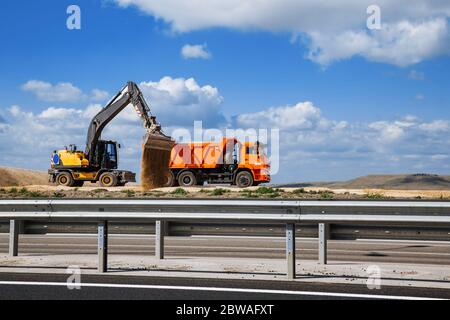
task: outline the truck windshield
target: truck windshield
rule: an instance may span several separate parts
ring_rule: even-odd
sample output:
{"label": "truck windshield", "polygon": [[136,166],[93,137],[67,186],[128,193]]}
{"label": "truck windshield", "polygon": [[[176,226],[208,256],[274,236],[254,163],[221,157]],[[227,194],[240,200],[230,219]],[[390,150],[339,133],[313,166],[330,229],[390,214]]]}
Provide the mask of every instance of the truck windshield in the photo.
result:
{"label": "truck windshield", "polygon": [[267,154],[267,145],[265,144],[260,144],[259,149],[259,155],[264,156],[268,155]]}

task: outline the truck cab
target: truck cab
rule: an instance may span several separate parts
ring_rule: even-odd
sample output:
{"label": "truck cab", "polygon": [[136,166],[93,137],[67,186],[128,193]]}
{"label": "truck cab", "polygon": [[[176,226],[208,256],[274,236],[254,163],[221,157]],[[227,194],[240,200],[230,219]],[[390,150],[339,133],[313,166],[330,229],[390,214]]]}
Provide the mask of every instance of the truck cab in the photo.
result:
{"label": "truck cab", "polygon": [[254,182],[253,181],[253,185],[258,185],[258,184],[266,182],[266,183],[270,182],[270,163],[269,159],[267,155],[267,145],[262,144],[258,141],[255,142],[248,142],[244,143],[241,152],[243,160],[238,163],[238,168],[243,169],[248,169],[252,173]]}

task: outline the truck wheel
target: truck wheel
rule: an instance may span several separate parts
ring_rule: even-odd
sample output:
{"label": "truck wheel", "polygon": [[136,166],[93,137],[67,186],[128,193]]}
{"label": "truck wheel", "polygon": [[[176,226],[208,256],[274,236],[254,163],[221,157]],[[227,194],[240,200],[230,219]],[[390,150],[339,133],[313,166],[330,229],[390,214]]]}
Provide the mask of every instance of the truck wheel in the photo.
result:
{"label": "truck wheel", "polygon": [[100,177],[100,185],[103,187],[114,187],[117,185],[118,181],[117,176],[109,172],[105,172],[107,173],[103,173]]}
{"label": "truck wheel", "polygon": [[63,172],[59,174],[58,175],[56,179],[58,185],[62,186],[73,187],[74,184],[74,180],[72,176],[69,172]]}
{"label": "truck wheel", "polygon": [[194,174],[192,172],[188,171],[186,172],[184,172],[179,175],[178,182],[181,187],[190,187],[196,185],[196,178]]}
{"label": "truck wheel", "polygon": [[238,173],[236,179],[236,185],[240,188],[245,188],[249,187],[253,185],[253,177],[251,173],[246,171],[241,171],[243,172]]}
{"label": "truck wheel", "polygon": [[165,182],[164,187],[173,187],[175,184],[175,178],[174,174],[170,169],[166,177],[166,184]]}

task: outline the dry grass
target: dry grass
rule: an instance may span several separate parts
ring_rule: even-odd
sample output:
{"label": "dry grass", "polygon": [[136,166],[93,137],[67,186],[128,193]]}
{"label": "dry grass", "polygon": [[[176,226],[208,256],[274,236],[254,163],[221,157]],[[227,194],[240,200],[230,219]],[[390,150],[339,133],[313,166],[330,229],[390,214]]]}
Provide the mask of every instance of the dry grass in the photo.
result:
{"label": "dry grass", "polygon": [[40,185],[21,187],[0,187],[0,198],[34,198],[38,197],[47,198],[160,198],[204,198],[243,199],[247,198],[272,199],[298,199],[343,200],[357,199],[366,200],[403,199],[429,199],[442,200],[446,201],[450,200],[450,190],[443,190],[439,191],[431,190],[396,190],[374,189],[342,189],[310,188],[299,189],[293,188],[287,188],[279,189],[267,187],[252,187],[244,190],[235,187],[223,186],[216,186],[181,188],[177,187],[167,188],[160,188],[149,191],[144,190],[141,186],[131,184],[124,187],[104,188],[99,188],[92,183],[92,187],[88,184],[81,188],[73,188],[56,186]]}

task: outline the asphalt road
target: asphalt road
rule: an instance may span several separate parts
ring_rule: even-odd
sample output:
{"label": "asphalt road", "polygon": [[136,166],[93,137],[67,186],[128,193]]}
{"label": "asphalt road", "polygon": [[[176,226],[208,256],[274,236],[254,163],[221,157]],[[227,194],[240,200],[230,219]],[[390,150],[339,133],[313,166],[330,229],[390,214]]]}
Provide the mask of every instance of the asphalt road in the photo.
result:
{"label": "asphalt road", "polygon": [[[383,240],[354,240],[344,241],[330,241],[328,247],[329,259],[335,261],[376,262],[406,263],[425,264],[450,265],[450,243],[446,242],[393,241]],[[283,238],[193,236],[195,237],[167,237],[165,241],[165,248],[167,256],[220,257],[267,258],[281,259],[285,257],[285,242]],[[79,254],[88,253],[95,254],[97,250],[97,237],[93,235],[21,235],[19,249],[20,253],[43,254]],[[154,255],[154,237],[138,235],[111,235],[109,241],[109,253],[114,254]],[[313,239],[298,239],[296,246],[297,257],[301,259],[318,259],[317,240]],[[8,253],[8,234],[0,234],[0,253]]]}
{"label": "asphalt road", "polygon": [[176,278],[105,275],[83,275],[81,288],[69,290],[67,286],[67,276],[63,274],[34,274],[0,273],[0,300],[43,299],[86,299],[139,300],[144,299],[163,300],[258,300],[262,304],[272,300],[315,300],[382,299],[441,298],[450,298],[450,290],[427,288],[395,287],[386,286],[379,290],[369,290],[365,285],[351,284],[333,284],[297,282],[218,279],[206,279]]}

